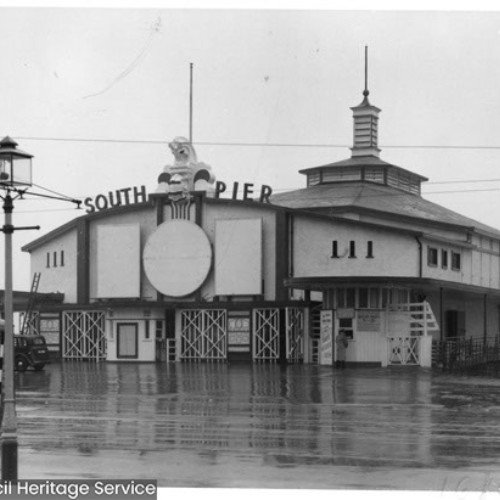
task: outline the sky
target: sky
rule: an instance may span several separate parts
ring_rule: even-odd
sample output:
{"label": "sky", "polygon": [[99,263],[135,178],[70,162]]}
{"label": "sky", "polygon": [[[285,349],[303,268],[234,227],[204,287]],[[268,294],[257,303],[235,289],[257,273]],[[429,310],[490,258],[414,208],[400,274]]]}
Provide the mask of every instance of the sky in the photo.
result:
{"label": "sky", "polygon": [[[423,186],[423,197],[500,230],[500,12],[483,10],[326,10],[304,7],[292,9],[199,9],[161,8],[155,5],[141,8],[24,7],[0,6],[0,41],[2,70],[0,76],[0,136],[11,135],[19,144],[19,148],[33,154],[33,192],[48,193],[46,189],[82,200],[122,188],[144,185],[153,193],[163,167],[174,160],[167,145],[174,137],[189,135],[190,62],[193,66],[193,142],[199,160],[210,165],[217,179],[231,185],[234,181],[270,185],[275,192],[305,187],[305,178],[298,170],[349,158],[352,141],[352,107],[361,103],[364,84],[364,46],[369,46],[368,82],[371,103],[382,109],[379,124],[379,143],[382,159],[430,178]],[[29,254],[20,251],[23,245],[78,216],[86,214],[68,202],[26,197],[15,202],[14,225],[41,225],[41,231],[19,231],[14,234],[14,288],[20,290],[30,290]]]}

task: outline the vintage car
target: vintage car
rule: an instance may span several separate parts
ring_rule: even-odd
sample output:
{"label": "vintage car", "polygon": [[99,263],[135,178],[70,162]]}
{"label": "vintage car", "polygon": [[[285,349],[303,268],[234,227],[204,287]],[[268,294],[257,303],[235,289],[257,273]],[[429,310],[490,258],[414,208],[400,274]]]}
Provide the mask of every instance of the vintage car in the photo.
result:
{"label": "vintage car", "polygon": [[31,366],[37,371],[42,370],[47,363],[50,363],[50,354],[43,336],[38,335],[28,336],[14,335],[14,365],[16,370],[23,373],[27,368]]}

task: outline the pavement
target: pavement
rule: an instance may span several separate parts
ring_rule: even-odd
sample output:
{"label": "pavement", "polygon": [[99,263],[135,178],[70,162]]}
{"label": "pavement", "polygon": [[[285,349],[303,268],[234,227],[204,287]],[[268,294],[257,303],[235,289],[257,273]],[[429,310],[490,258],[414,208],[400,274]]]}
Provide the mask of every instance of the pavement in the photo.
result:
{"label": "pavement", "polygon": [[50,365],[42,372],[16,373],[19,447],[19,478],[27,479],[157,479],[159,486],[170,488],[252,488],[366,490],[392,490],[450,492],[485,491],[500,493],[500,379],[452,376],[428,369],[410,367],[334,369],[330,367],[306,365],[203,364],[101,363],[68,361]]}

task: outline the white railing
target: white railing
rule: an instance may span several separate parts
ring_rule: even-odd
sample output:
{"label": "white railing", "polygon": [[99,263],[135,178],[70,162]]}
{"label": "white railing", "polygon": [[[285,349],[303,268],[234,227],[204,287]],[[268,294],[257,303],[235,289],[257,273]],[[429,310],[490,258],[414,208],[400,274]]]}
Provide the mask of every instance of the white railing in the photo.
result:
{"label": "white railing", "polygon": [[408,319],[408,330],[411,336],[426,336],[430,332],[439,331],[439,326],[430,305],[427,301],[416,303],[409,303],[392,306],[388,308],[389,313],[393,311],[406,314],[405,315]]}
{"label": "white railing", "polygon": [[428,334],[440,329],[430,305],[427,301],[416,303],[407,303],[387,307],[387,336],[388,364],[393,365],[415,365],[430,366],[431,361],[432,337]]}
{"label": "white railing", "polygon": [[388,340],[389,357],[388,362],[392,365],[420,365],[420,354],[419,349],[420,337],[415,336],[413,337],[388,337],[387,342]]}
{"label": "white railing", "polygon": [[279,358],[280,354],[279,347],[280,316],[278,308],[253,309],[253,361],[259,361],[276,362]]}

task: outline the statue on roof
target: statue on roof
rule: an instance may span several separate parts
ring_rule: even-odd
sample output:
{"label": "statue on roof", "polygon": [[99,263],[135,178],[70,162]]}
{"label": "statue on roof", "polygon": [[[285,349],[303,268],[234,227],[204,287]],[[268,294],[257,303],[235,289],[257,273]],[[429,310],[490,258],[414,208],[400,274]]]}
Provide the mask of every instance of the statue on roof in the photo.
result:
{"label": "statue on roof", "polygon": [[179,195],[183,196],[192,191],[204,191],[209,195],[213,195],[214,191],[215,176],[214,176],[210,166],[202,162],[198,162],[195,150],[189,140],[183,137],[176,137],[169,143],[169,147],[174,157],[174,163],[170,165],[166,165],[158,178],[158,185],[156,193],[167,193],[173,195]]}

